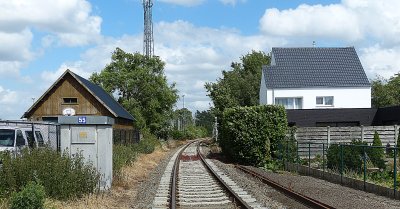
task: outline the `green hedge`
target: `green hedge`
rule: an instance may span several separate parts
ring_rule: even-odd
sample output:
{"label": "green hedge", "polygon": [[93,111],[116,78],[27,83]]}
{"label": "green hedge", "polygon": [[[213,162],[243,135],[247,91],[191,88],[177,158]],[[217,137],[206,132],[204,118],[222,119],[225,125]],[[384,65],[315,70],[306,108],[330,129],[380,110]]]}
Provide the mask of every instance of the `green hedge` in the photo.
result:
{"label": "green hedge", "polygon": [[263,105],[265,106],[242,107],[228,108],[224,110],[221,122],[221,131],[219,143],[224,154],[236,161],[240,163],[259,166],[265,164],[271,157],[275,157],[277,153],[278,145],[285,138],[287,127],[287,121],[286,112],[283,106]]}

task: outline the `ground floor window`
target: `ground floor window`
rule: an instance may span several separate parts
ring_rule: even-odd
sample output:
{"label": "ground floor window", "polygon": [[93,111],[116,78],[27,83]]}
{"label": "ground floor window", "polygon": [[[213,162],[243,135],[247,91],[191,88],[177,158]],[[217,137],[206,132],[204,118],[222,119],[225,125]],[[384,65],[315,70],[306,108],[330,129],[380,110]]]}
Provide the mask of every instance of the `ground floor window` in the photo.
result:
{"label": "ground floor window", "polygon": [[316,99],[316,105],[321,106],[333,106],[334,98],[333,96],[317,96]]}
{"label": "ground floor window", "polygon": [[282,105],[286,108],[284,109],[302,109],[302,104],[303,102],[301,97],[276,97],[275,100],[275,104],[278,105]]}

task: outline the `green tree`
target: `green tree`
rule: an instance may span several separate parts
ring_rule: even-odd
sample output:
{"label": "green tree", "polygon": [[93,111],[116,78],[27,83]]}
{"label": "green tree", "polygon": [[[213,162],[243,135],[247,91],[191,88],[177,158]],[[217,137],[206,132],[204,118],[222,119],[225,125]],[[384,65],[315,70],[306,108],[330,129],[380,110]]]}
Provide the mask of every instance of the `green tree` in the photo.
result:
{"label": "green tree", "polygon": [[383,79],[385,78],[379,76],[373,80],[371,81],[372,89],[372,106],[377,108],[391,106],[400,105],[400,74],[396,74],[389,79]]}
{"label": "green tree", "polygon": [[[374,165],[380,168],[384,168],[385,167],[384,156],[384,149],[382,148],[377,148],[371,147],[373,148],[369,148],[369,149],[367,152],[370,159]],[[382,146],[382,143],[380,139],[379,135],[377,131],[376,132],[375,130],[374,135],[372,146]]]}
{"label": "green tree", "polygon": [[111,63],[106,66],[100,73],[93,73],[90,78],[91,81],[101,86],[112,95],[118,95],[118,102],[122,104],[135,118],[137,127],[142,129],[147,128],[153,133],[161,137],[165,137],[165,127],[169,127],[169,121],[172,116],[172,109],[178,98],[177,91],[174,84],[169,85],[164,74],[164,69],[165,63],[161,61],[158,57],[149,58],[138,53],[133,54],[124,52],[121,48],[116,48],[111,57]]}
{"label": "green tree", "polygon": [[189,126],[193,125],[193,121],[192,112],[186,108],[181,108],[183,109],[178,109],[174,111],[174,126],[177,127],[180,125],[181,126],[179,129],[181,128],[184,129]]}
{"label": "green tree", "polygon": [[227,71],[222,71],[222,78],[220,78],[214,83],[206,83],[205,86],[209,96],[213,102],[215,107],[214,111],[217,116],[221,116],[223,109],[238,106],[254,106],[259,104],[259,93],[261,77],[261,70],[263,65],[268,65],[270,62],[270,57],[261,51],[253,51],[245,55],[240,58],[241,62],[233,62],[231,65],[231,70]]}
{"label": "green tree", "polygon": [[197,110],[195,114],[195,122],[196,126],[200,126],[205,128],[207,131],[207,135],[210,136],[212,135],[212,133],[214,121],[215,120],[213,115],[210,110],[202,111],[201,112]]}

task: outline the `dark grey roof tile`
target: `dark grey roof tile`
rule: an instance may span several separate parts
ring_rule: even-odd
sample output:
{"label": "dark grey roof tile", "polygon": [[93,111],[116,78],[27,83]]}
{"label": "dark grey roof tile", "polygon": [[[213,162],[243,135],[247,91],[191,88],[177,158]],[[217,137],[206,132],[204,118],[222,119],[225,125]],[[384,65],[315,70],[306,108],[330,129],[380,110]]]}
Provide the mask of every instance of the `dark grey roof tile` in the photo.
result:
{"label": "dark grey roof tile", "polygon": [[354,47],[338,48],[319,48],[314,47],[310,48],[273,48],[272,51],[275,59],[276,65],[272,66],[264,66],[263,68],[266,84],[268,88],[297,88],[320,87],[365,87],[370,86],[370,84],[359,59],[355,50]]}

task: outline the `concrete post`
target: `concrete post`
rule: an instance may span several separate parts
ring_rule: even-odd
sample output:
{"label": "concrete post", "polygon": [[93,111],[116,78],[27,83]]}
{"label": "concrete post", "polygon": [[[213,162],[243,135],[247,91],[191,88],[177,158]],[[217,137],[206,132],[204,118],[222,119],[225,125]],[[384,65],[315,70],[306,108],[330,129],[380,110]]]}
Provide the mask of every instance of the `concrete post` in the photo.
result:
{"label": "concrete post", "polygon": [[329,149],[331,139],[330,136],[330,126],[327,126],[327,141],[328,147]]}
{"label": "concrete post", "polygon": [[361,141],[363,142],[365,137],[364,134],[364,127],[365,126],[361,125]]}

